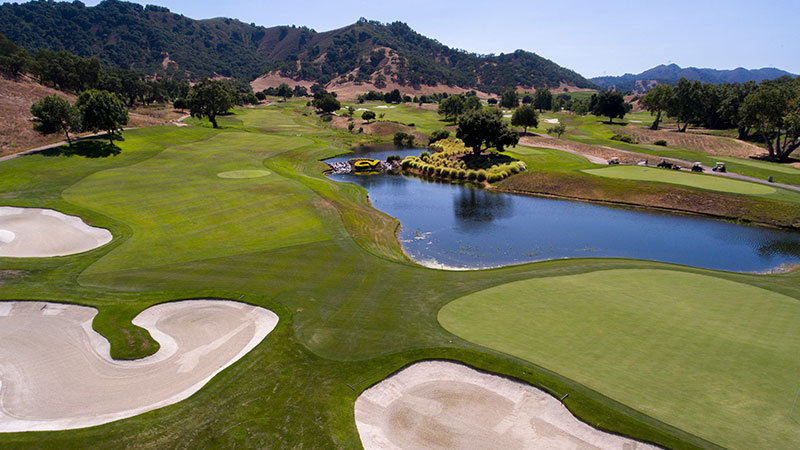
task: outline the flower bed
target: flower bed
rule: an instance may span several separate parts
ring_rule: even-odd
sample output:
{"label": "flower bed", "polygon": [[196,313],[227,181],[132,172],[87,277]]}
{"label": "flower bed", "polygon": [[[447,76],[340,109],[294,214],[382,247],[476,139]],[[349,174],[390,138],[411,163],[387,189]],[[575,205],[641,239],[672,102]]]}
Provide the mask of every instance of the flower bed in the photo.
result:
{"label": "flower bed", "polygon": [[407,156],[402,163],[402,169],[408,172],[427,177],[452,180],[459,180],[480,183],[494,183],[514,174],[524,171],[528,168],[524,162],[496,153],[491,152],[481,155],[474,155],[472,151],[466,148],[460,139],[447,139],[435,142],[428,147],[431,152],[422,152],[420,156]]}

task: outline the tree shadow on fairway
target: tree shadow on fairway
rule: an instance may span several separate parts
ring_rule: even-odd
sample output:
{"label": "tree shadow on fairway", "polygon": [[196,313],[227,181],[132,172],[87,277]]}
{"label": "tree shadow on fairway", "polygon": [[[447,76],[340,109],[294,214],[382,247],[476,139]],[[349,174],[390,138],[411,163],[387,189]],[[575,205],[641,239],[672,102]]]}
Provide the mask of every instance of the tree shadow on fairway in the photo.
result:
{"label": "tree shadow on fairway", "polygon": [[44,150],[39,153],[45,156],[79,156],[87,158],[104,158],[112,156],[116,156],[122,152],[120,148],[104,140],[89,139],[72,142],[72,146],[64,145]]}

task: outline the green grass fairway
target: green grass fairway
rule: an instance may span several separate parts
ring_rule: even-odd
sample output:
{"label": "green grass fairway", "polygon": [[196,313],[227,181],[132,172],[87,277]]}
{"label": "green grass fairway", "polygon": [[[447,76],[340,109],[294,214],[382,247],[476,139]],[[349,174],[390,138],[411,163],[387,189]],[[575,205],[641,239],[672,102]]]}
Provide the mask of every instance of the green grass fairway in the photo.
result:
{"label": "green grass fairway", "polygon": [[[0,162],[0,205],[51,208],[113,231],[114,240],[104,247],[80,254],[55,258],[0,258],[0,300],[45,300],[94,306],[100,310],[91,326],[109,340],[113,357],[130,359],[148,356],[158,347],[147,332],[131,324],[132,317],[153,304],[181,299],[214,298],[237,300],[273,310],[281,317],[277,327],[262,343],[188,399],[142,415],[96,427],[60,432],[0,433],[0,449],[15,448],[360,448],[352,407],[359,392],[409,364],[424,359],[451,359],[533,384],[560,397],[568,393],[565,404],[586,423],[673,449],[715,448],[713,443],[654,419],[675,410],[670,401],[730,401],[719,408],[730,427],[720,444],[759,426],[770,432],[772,447],[797,436],[780,422],[798,382],[797,350],[796,301],[758,288],[766,287],[800,300],[800,273],[761,275],[715,273],[719,278],[643,270],[674,268],[660,263],[614,259],[561,260],[478,271],[441,271],[416,266],[405,257],[396,236],[398,221],[371,207],[365,190],[353,184],[336,182],[324,176],[322,160],[377,138],[328,127],[305,104],[306,98],[245,109],[218,118],[221,129],[212,129],[207,120],[186,119],[187,127],[162,126],[123,131],[117,156],[88,157],[55,150]],[[591,294],[644,291],[647,279],[667,280],[669,286],[649,296],[646,306],[620,295],[600,307],[591,296],[565,310],[546,308],[546,321],[529,323],[514,335],[522,339],[528,329],[537,333],[522,350],[544,352],[540,360],[554,371],[455,337],[441,326],[436,314],[453,300],[489,289],[506,290],[516,282],[539,289],[579,289],[577,282],[614,269],[643,269],[592,283]],[[579,171],[596,167],[582,157],[560,151],[519,147],[507,149],[537,171],[561,172],[627,189],[642,183],[594,177]],[[646,390],[642,381],[654,363],[671,368],[692,388],[673,397]],[[655,405],[642,414],[585,386],[582,382],[632,405]],[[655,356],[629,352],[620,357],[619,345],[639,351],[634,344],[658,348]],[[599,384],[611,378],[625,380],[606,392]],[[686,420],[698,427],[697,412],[690,403]],[[430,126],[441,127],[434,112],[427,111]],[[760,413],[767,422],[755,425],[750,412]],[[615,324],[606,334],[608,315],[616,312]],[[595,345],[591,352],[568,353],[582,346]],[[640,273],[643,281],[616,280]],[[475,294],[485,302],[500,295]],[[395,107],[393,114],[416,114]],[[569,295],[552,300],[569,303]],[[692,289],[694,281],[708,289]],[[736,381],[736,389],[720,393]],[[608,367],[608,358],[621,362]],[[547,333],[562,333],[554,340]]]}
{"label": "green grass fairway", "polygon": [[585,173],[611,178],[667,183],[723,192],[750,195],[766,195],[776,193],[776,189],[770,186],[725,178],[718,176],[689,173],[650,167],[622,165],[617,166],[584,170]]}
{"label": "green grass fairway", "polygon": [[265,170],[237,170],[235,171],[231,171],[221,172],[217,174],[218,177],[223,178],[234,179],[238,179],[257,178],[265,176],[270,175],[270,172]]}
{"label": "green grass fairway", "polygon": [[793,448],[800,440],[800,419],[787,420],[800,380],[800,301],[778,293],[714,277],[668,270],[611,270],[562,277],[542,278],[515,282],[470,294],[443,307],[438,321],[449,331],[469,341],[525,359],[564,375],[632,407],[679,428],[731,448]]}
{"label": "green grass fairway", "polygon": [[717,160],[725,162],[739,164],[769,171],[792,175],[800,175],[800,169],[788,165],[777,163],[740,158],[730,157],[715,157]]}

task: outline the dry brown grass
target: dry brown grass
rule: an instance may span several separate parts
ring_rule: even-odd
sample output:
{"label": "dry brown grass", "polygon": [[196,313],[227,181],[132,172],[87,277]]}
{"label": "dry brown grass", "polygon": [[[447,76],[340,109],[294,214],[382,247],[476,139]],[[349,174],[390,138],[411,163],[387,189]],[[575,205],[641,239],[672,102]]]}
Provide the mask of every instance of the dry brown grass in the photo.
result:
{"label": "dry brown grass", "polygon": [[22,77],[16,80],[10,79],[0,76],[0,156],[17,153],[27,149],[61,141],[65,137],[57,134],[44,136],[33,130],[32,116],[30,112],[31,105],[43,97],[54,94],[58,94],[72,103],[76,100],[76,96],[58,91],[41,85],[26,77]]}
{"label": "dry brown grass", "polygon": [[[77,99],[76,95],[40,85],[29,77],[22,77],[15,79],[0,77],[0,157],[18,153],[33,148],[59,142],[64,140],[64,134],[53,134],[44,136],[33,130],[33,118],[30,112],[31,105],[45,96],[56,94],[66,99],[72,104]],[[183,116],[184,112],[175,110],[170,106],[143,106],[129,111],[130,118],[128,127],[141,127],[167,124]]]}
{"label": "dry brown grass", "polygon": [[660,129],[655,131],[645,127],[633,127],[627,126],[624,132],[633,136],[641,143],[652,143],[658,140],[665,140],[670,147],[682,147],[718,156],[730,156],[743,158],[765,154],[767,150],[750,143],[726,137],[706,135],[699,132],[690,132],[680,133],[673,129]]}

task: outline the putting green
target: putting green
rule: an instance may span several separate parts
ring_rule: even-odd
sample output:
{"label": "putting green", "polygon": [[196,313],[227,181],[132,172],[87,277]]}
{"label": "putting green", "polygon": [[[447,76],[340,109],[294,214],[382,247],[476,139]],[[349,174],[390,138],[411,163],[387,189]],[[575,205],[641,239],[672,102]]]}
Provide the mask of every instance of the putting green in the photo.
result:
{"label": "putting green", "polygon": [[578,275],[531,279],[505,284],[464,296],[446,305],[438,314],[439,321],[448,331],[470,341],[539,364],[658,419],[724,446],[740,448],[788,448],[800,441],[800,423],[787,419],[798,385],[800,341],[800,301],[759,288],[714,277],[667,270],[602,270]]}
{"label": "putting green", "polygon": [[271,174],[271,172],[264,170],[238,170],[234,171],[229,171],[218,173],[217,176],[221,178],[232,179],[238,179],[255,178],[267,176]]}
{"label": "putting green", "polygon": [[776,189],[770,186],[715,176],[674,171],[650,167],[621,165],[619,166],[583,170],[583,172],[603,177],[632,180],[658,182],[681,185],[704,189],[738,194],[755,195],[763,195],[776,193]]}

